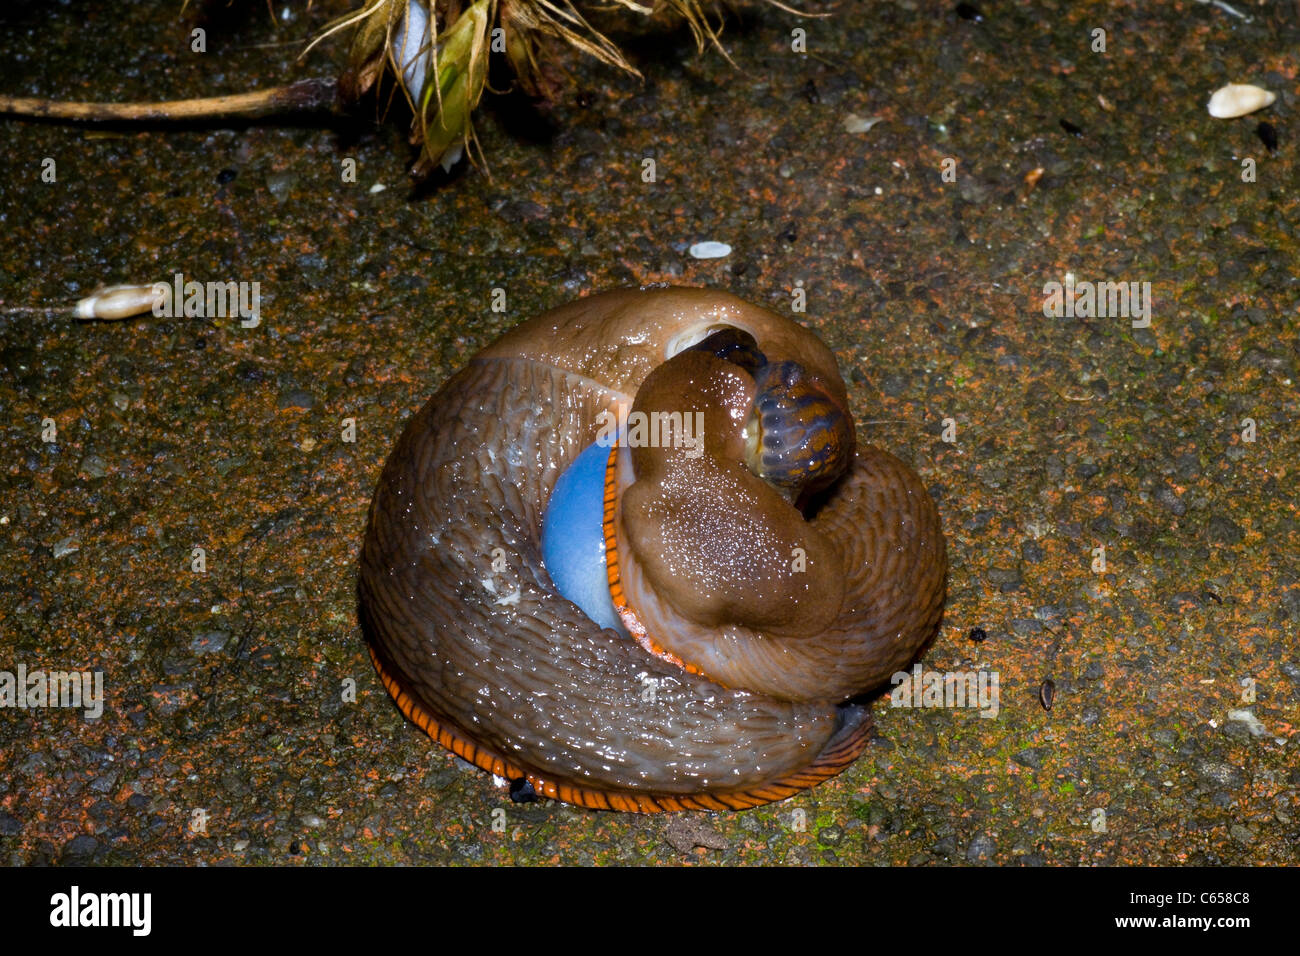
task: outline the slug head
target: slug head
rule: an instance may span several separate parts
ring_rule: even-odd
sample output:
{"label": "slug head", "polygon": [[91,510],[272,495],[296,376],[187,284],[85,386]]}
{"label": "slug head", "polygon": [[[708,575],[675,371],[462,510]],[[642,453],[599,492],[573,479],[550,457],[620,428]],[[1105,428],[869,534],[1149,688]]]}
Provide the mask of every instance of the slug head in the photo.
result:
{"label": "slug head", "polygon": [[623,493],[621,512],[630,559],[643,571],[655,600],[666,601],[682,616],[707,629],[739,624],[757,631],[791,637],[820,633],[837,617],[842,603],[844,570],[838,550],[794,507],[797,496],[832,482],[852,458],[852,421],[836,421],[826,391],[795,362],[769,363],[748,332],[727,328],[664,362],[648,376],[637,393],[626,438],[636,481]]}
{"label": "slug head", "polygon": [[781,491],[790,501],[798,502],[834,483],[852,463],[855,447],[854,425],[848,410],[821,378],[794,361],[769,361],[748,332],[733,327],[717,331],[687,350],[711,354],[741,368],[754,378],[756,389],[744,431],[746,446],[745,462],[753,473]]}

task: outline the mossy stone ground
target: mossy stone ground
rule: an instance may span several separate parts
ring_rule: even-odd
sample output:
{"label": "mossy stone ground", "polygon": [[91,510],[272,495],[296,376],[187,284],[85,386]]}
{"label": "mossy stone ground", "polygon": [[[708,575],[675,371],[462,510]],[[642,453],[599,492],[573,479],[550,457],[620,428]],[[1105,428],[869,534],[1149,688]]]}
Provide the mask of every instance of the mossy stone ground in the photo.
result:
{"label": "mossy stone ground", "polygon": [[[0,618],[0,667],[103,669],[108,703],[98,722],[60,710],[0,711],[0,861],[137,863],[1295,863],[1300,842],[1300,527],[1297,523],[1297,54],[1300,31],[1287,4],[1247,7],[1249,22],[1207,3],[981,3],[982,22],[928,3],[837,4],[827,20],[759,8],[726,24],[735,69],[670,27],[617,29],[644,82],[575,60],[573,85],[548,116],[496,97],[478,124],[491,175],[471,170],[413,195],[401,121],[102,131],[0,121],[3,306],[70,302],[102,283],[186,277],[261,282],[262,325],[205,319],[85,323],[24,313],[0,314]],[[467,357],[521,319],[585,292],[654,281],[717,286],[783,312],[806,290],[806,321],[838,354],[863,436],[914,463],[941,506],[952,564],[945,624],[923,662],[928,669],[998,671],[1000,712],[876,707],[878,734],[866,756],[842,777],[788,802],[741,814],[671,819],[596,814],[559,805],[520,806],[399,719],[367,662],[355,617],[355,562],[372,485],[403,420]],[[139,3],[10,4],[0,16],[6,92],[71,99],[151,99],[243,90],[331,69],[346,45],[327,45],[296,66],[293,58],[339,3],[262,5]],[[1044,284],[1076,279],[1151,283],[1152,319],[1045,317]],[[1207,116],[1208,95],[1225,82],[1255,82],[1279,94],[1268,111],[1228,122]],[[729,258],[697,262],[685,250],[700,239],[729,242]],[[193,27],[207,28],[207,54],[189,52]],[[794,28],[807,30],[807,55],[791,52]],[[1271,152],[1256,130],[1263,119],[1278,133]],[[342,419],[357,419],[357,442],[341,441]],[[191,572],[193,548],[206,549],[206,574]],[[342,182],[344,159],[356,159],[358,182]],[[849,116],[884,118],[866,133]]]}

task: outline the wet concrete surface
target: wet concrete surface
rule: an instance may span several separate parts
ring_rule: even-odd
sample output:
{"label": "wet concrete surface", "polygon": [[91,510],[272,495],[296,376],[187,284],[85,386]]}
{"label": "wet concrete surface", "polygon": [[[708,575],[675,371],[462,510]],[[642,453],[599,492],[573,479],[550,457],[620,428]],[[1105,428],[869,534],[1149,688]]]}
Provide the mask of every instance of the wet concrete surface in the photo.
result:
{"label": "wet concrete surface", "polygon": [[[86,322],[29,312],[0,313],[0,670],[102,670],[104,715],[38,708],[0,710],[0,860],[9,863],[462,863],[1295,864],[1300,843],[1300,526],[1296,509],[1299,210],[1295,141],[1300,22],[1294,4],[1238,5],[1251,19],[1189,0],[1173,3],[839,4],[827,20],[750,7],[723,35],[737,69],[668,23],[616,30],[645,82],[573,59],[573,85],[546,115],[494,97],[477,124],[488,166],[412,191],[402,118],[131,131],[0,121],[3,308],[70,303],[100,284],[188,278],[261,283],[261,324],[245,329],[235,317]],[[594,813],[557,804],[514,805],[489,778],[436,747],[395,711],[369,664],[356,620],[355,566],[373,482],[403,422],[468,356],[525,317],[592,290],[658,281],[720,287],[784,313],[805,289],[805,321],[834,349],[848,383],[861,437],[912,461],[941,507],[952,561],[945,623],[922,663],[927,670],[998,672],[997,717],[968,708],[876,708],[876,735],[866,755],[841,777],[785,802],[739,814],[656,818]],[[277,27],[262,3],[216,12],[145,3],[12,4],[0,17],[7,93],[75,99],[151,99],[238,91],[335,69],[346,45],[326,45],[296,65],[302,43],[345,6],[292,4]],[[1150,318],[1044,316],[1045,285],[1071,281],[1150,283]],[[1225,82],[1253,82],[1278,94],[1274,106],[1243,119],[1212,120],[1205,102]],[[685,250],[701,239],[731,244],[728,258],[695,261]],[[208,53],[188,52],[193,27],[208,28]],[[807,30],[807,54],[791,51],[794,28]]]}

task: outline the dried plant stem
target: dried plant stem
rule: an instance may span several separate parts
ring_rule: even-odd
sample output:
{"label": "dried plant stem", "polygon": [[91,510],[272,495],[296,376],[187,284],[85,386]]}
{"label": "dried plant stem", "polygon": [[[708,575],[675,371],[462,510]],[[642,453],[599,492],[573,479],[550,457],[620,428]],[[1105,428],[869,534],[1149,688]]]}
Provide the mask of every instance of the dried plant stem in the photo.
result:
{"label": "dried plant stem", "polygon": [[257,118],[280,113],[322,110],[341,113],[337,92],[337,81],[331,78],[313,78],[249,93],[147,103],[62,102],[40,97],[19,97],[0,95],[0,114],[16,115],[79,122],[169,122],[217,118]]}

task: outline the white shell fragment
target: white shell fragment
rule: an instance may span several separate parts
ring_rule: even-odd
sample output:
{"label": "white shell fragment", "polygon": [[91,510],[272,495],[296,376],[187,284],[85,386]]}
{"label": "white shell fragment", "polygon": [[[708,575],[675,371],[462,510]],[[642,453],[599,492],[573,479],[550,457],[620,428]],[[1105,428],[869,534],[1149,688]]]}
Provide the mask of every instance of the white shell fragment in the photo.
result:
{"label": "white shell fragment", "polygon": [[863,117],[850,112],[842,121],[843,128],[849,134],[860,134],[868,132],[877,124],[883,120],[882,116]]}
{"label": "white shell fragment", "polygon": [[1229,710],[1227,717],[1228,722],[1238,722],[1244,725],[1252,736],[1265,736],[1268,732],[1264,724],[1256,717],[1250,708]]}
{"label": "white shell fragment", "polygon": [[712,259],[726,257],[731,253],[732,249],[729,244],[713,241],[706,241],[691,245],[688,251],[691,256],[698,259]]}
{"label": "white shell fragment", "polygon": [[1272,104],[1276,98],[1274,93],[1256,86],[1247,84],[1229,84],[1214,92],[1209,101],[1208,110],[1211,116],[1217,118],[1233,118],[1243,116]]}
{"label": "white shell fragment", "polygon": [[78,318],[92,318],[113,320],[126,318],[152,311],[161,298],[152,285],[116,285],[99,289],[75,303],[74,312]]}

